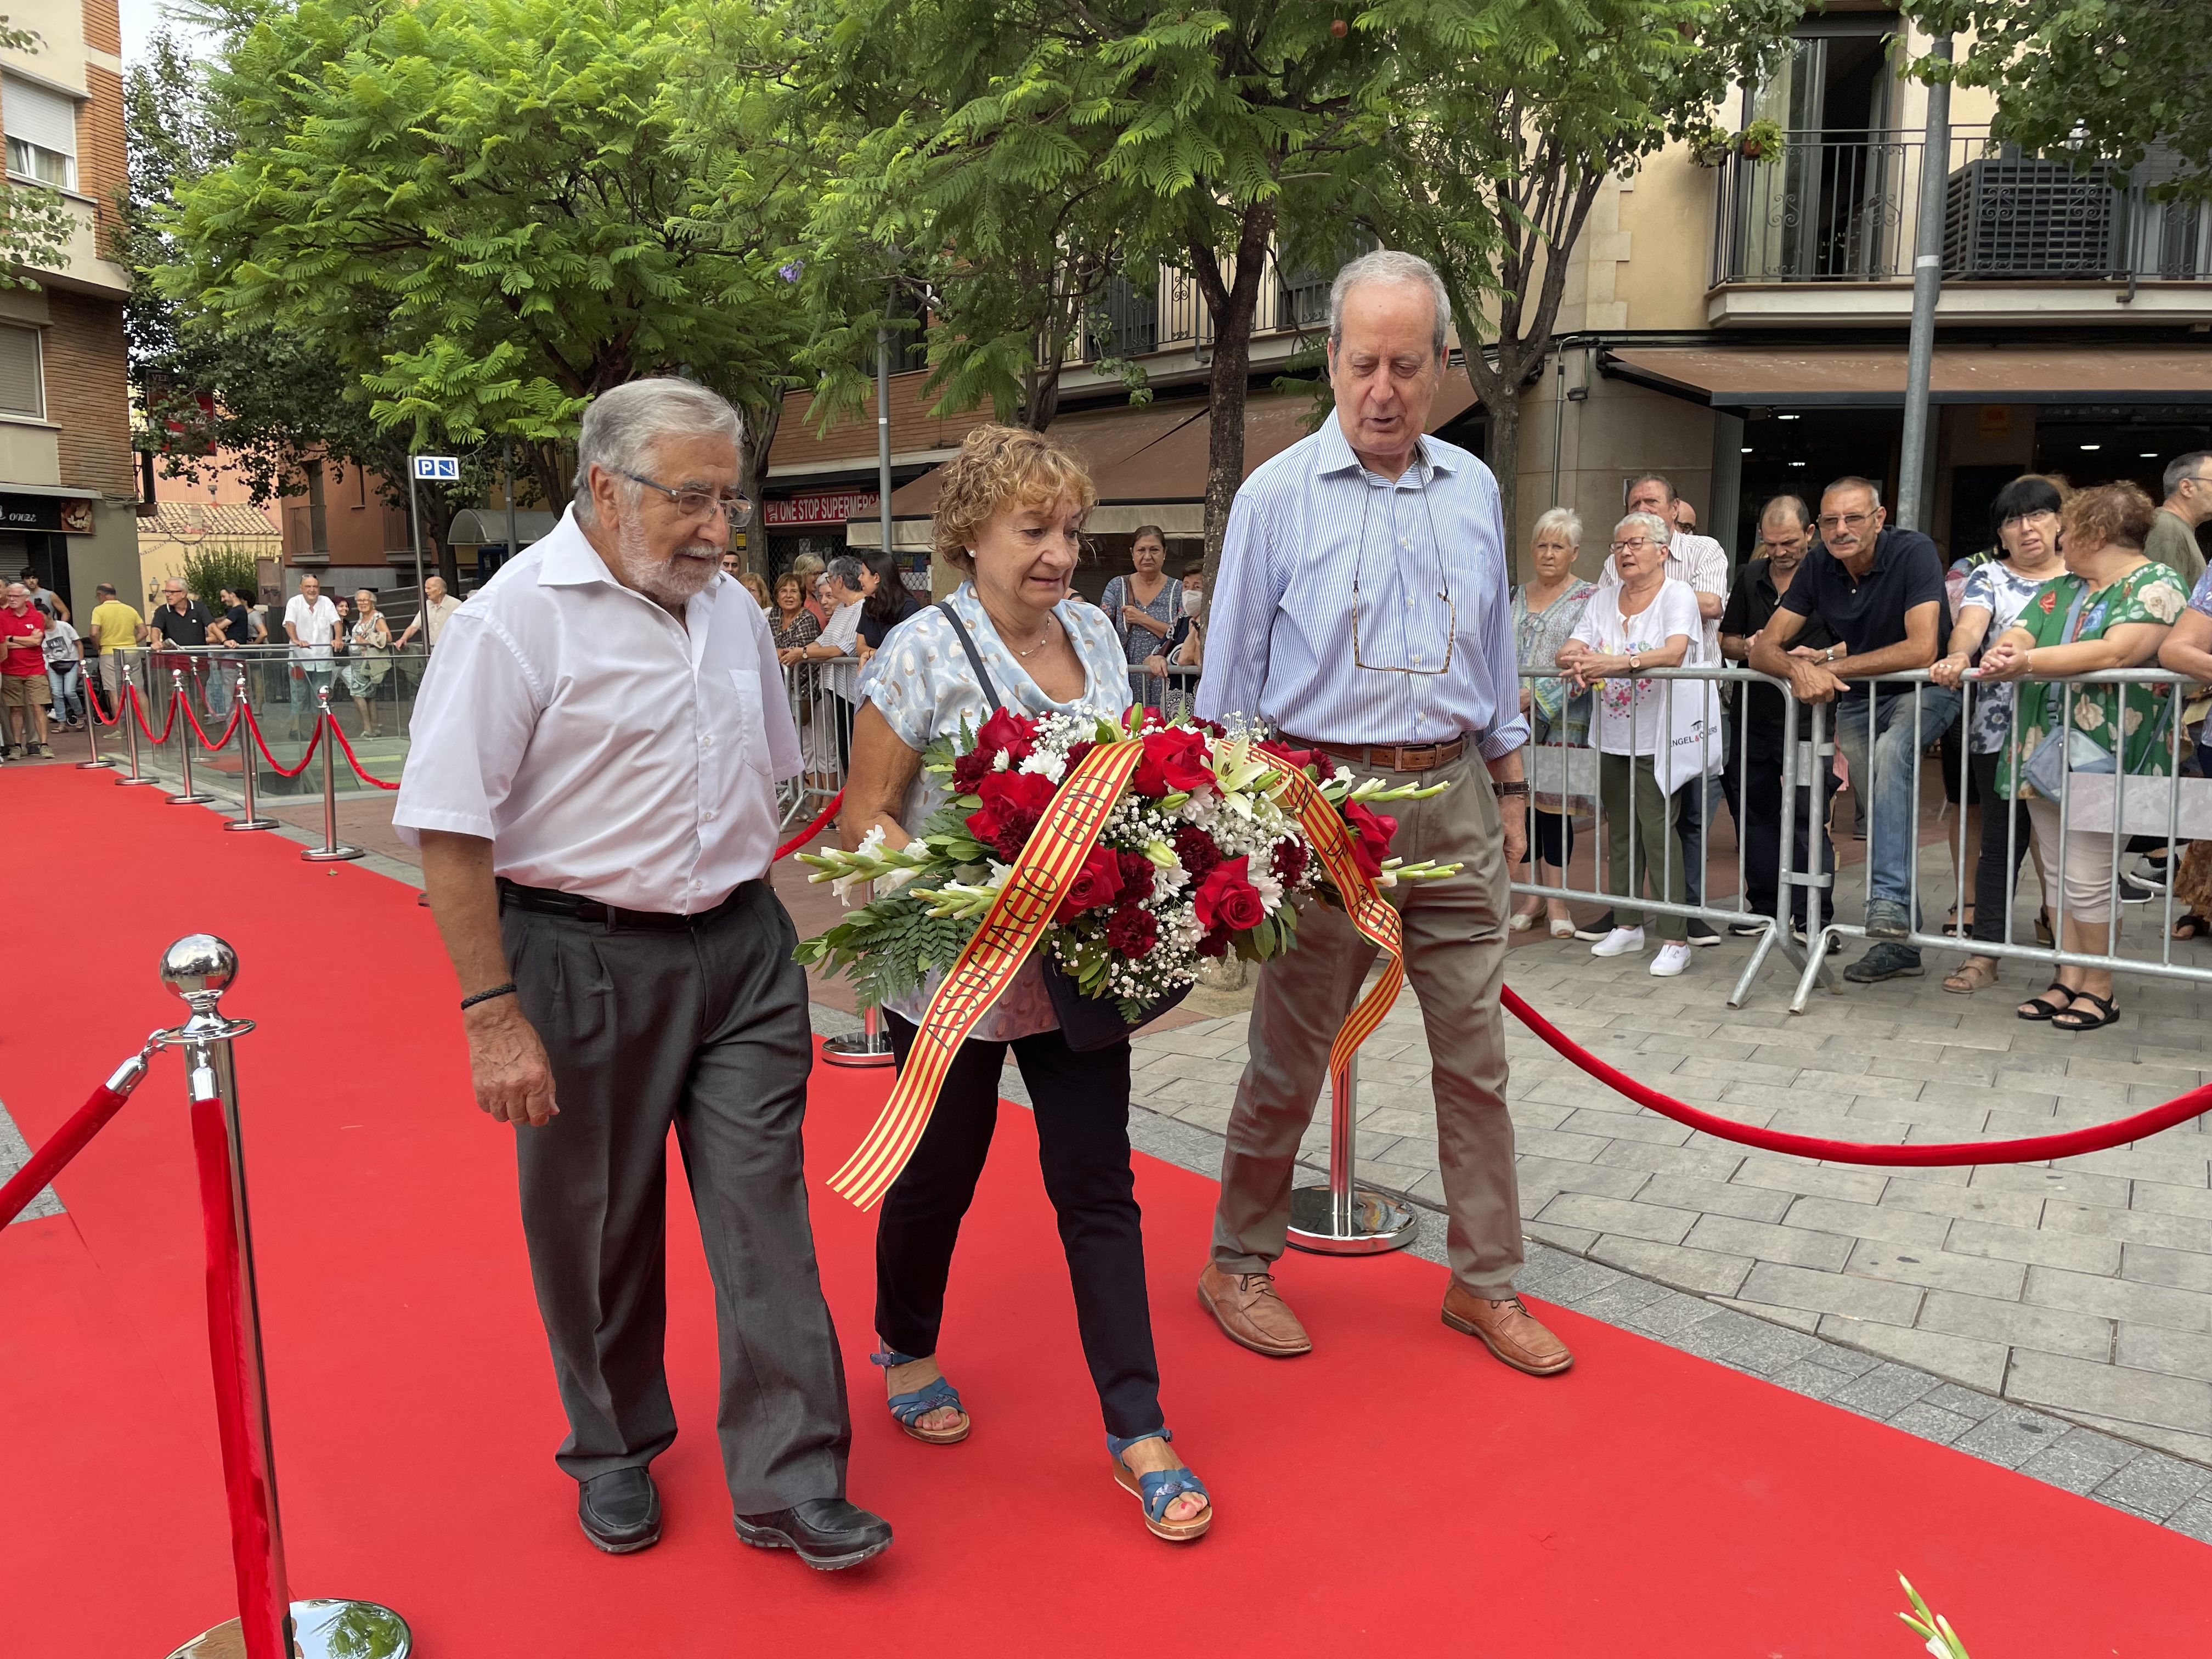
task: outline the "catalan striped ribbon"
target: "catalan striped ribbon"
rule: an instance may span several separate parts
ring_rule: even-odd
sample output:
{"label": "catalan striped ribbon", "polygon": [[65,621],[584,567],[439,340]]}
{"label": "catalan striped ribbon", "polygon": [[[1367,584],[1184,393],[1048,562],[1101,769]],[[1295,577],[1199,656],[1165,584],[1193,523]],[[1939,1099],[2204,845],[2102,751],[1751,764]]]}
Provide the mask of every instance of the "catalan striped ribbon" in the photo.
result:
{"label": "catalan striped ribbon", "polygon": [[864,1210],[873,1206],[903,1169],[927,1127],[949,1066],[960,1047],[1005,990],[1051,923],[1066,890],[1091,854],[1143,753],[1141,742],[1128,740],[1094,747],[1060,787],[980,927],[933,996],[890,1097],[861,1146],[829,1182],[831,1188]]}
{"label": "catalan striped ribbon", "polygon": [[1340,1087],[1333,1098],[1344,1099],[1340,1089],[1356,1050],[1385,1018],[1404,981],[1401,915],[1359,866],[1354,855],[1352,834],[1340,814],[1303,770],[1291,773],[1280,803],[1297,817],[1313,850],[1334,884],[1354,927],[1383,952],[1387,965],[1345,1021],[1332,1046],[1329,1064],[1332,1084]]}

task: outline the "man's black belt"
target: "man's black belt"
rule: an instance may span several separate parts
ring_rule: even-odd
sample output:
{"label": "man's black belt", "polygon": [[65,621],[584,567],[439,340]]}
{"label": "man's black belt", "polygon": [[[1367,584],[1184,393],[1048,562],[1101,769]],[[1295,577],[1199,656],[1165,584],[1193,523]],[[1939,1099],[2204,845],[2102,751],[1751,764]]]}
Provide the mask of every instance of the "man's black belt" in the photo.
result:
{"label": "man's black belt", "polygon": [[517,908],[602,925],[612,929],[678,932],[689,930],[715,919],[744,896],[754,883],[742,883],[716,907],[691,915],[632,910],[556,890],[527,886],[500,877],[497,882],[501,909]]}

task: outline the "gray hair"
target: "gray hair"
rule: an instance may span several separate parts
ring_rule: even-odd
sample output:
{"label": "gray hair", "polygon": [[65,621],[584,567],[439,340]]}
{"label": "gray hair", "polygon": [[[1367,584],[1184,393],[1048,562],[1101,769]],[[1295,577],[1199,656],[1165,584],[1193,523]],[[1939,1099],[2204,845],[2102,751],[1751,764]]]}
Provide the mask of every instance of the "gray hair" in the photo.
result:
{"label": "gray hair", "polygon": [[2165,496],[2170,498],[2176,495],[2182,482],[2195,476],[2197,467],[2212,458],[2212,451],[2199,450],[2179,456],[2166,467],[2162,479]]}
{"label": "gray hair", "polygon": [[[612,388],[595,398],[585,412],[578,441],[574,495],[575,517],[587,526],[594,520],[589,479],[593,466],[618,476],[643,471],[647,450],[668,437],[719,436],[742,446],[743,419],[735,408],[713,390],[690,380],[664,375],[637,380]],[[635,500],[640,487],[625,480],[626,500]]]}
{"label": "gray hair", "polygon": [[1676,528],[1656,513],[1640,511],[1626,514],[1620,520],[1613,533],[1613,540],[1620,539],[1623,532],[1633,527],[1644,532],[1664,552],[1670,545]]}
{"label": "gray hair", "polygon": [[824,573],[830,578],[839,582],[850,592],[860,593],[865,565],[860,557],[848,554],[836,556],[828,561]]}
{"label": "gray hair", "polygon": [[1334,276],[1330,290],[1328,340],[1332,348],[1341,348],[1344,303],[1353,288],[1371,283],[1402,284],[1424,289],[1432,301],[1435,319],[1432,342],[1433,355],[1440,362],[1444,358],[1450,313],[1449,293],[1434,267],[1421,257],[1400,251],[1380,250],[1363,255],[1343,266]]}
{"label": "gray hair", "polygon": [[1532,542],[1555,532],[1563,536],[1571,547],[1580,549],[1584,527],[1577,513],[1565,507],[1555,507],[1546,511],[1536,519],[1531,532]]}

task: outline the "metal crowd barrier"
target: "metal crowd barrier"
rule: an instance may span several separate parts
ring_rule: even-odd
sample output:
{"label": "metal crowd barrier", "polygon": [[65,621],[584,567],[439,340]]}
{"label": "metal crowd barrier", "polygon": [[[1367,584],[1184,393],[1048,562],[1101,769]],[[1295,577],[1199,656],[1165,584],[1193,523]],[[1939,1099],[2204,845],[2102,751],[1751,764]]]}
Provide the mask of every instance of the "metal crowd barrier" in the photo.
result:
{"label": "metal crowd barrier", "polygon": [[781,822],[784,828],[810,821],[843,790],[848,769],[850,740],[860,663],[856,655],[834,659],[805,659],[783,667],[784,690],[801,741],[802,770],[798,778],[779,785]]}
{"label": "metal crowd barrier", "polygon": [[[1692,790],[1707,826],[1697,898],[1681,902],[1641,896],[1644,875],[1633,787],[1625,893],[1605,881],[1605,812],[1599,787],[1595,708],[1585,742],[1532,744],[1526,750],[1529,857],[1534,860],[1539,798],[1559,799],[1565,819],[1588,823],[1592,846],[1590,884],[1576,886],[1565,862],[1553,883],[1515,878],[1512,893],[1696,919],[1712,927],[1764,924],[1727,1004],[1741,1007],[1771,953],[1779,951],[1797,969],[1790,1007],[1802,1012],[1816,984],[1837,990],[1829,961],[1844,939],[1867,939],[1863,906],[1887,843],[1875,801],[1882,781],[1876,687],[1932,684],[1928,670],[1855,679],[1837,703],[1800,703],[1783,681],[1735,665],[1642,671],[1639,678],[1662,685],[1657,732],[1670,733],[1678,684],[1692,684],[1723,714],[1711,721],[1711,768],[1668,795],[1658,891],[1666,892],[1681,847],[1676,826],[1683,790]],[[2014,801],[1983,799],[1983,810],[2007,811],[2008,897],[2001,939],[1988,940],[1924,928],[1921,915],[1922,791],[1928,752],[1952,722],[1927,723],[1919,696],[1909,695],[1912,846],[1905,860],[1908,933],[1891,943],[1948,952],[2212,983],[2212,962],[2175,961],[2172,933],[2180,851],[2191,839],[2212,839],[2212,780],[2185,775],[2182,708],[2195,683],[2164,670],[2138,668],[2039,680],[2061,687],[2058,732],[2072,732],[2075,696],[2084,685],[2149,684],[2162,687],[2166,775],[2063,770],[2057,805],[2060,846],[2045,849],[2045,907],[2052,913],[2051,945],[2016,939],[2014,919],[2021,848]],[[1772,915],[1750,909],[1741,813],[1750,738],[1750,685],[1772,687],[1784,700],[1776,893]],[[1828,873],[1817,869],[1819,816],[1831,805],[1820,780],[1835,766],[1837,714],[1863,698],[1867,714],[1869,776],[1850,779],[1866,813],[1865,860]],[[2067,950],[2063,844],[2074,831],[2110,835],[2107,876],[2112,896],[2102,951]],[[2155,955],[2123,955],[2120,875],[2125,843],[2136,836],[2157,842],[2167,854],[2163,906],[2136,907],[2161,915]],[[1954,854],[1954,917],[1972,903],[1979,846],[1966,837],[1972,766],[1971,738],[1976,697],[1987,692],[1971,674],[1960,684],[1958,805],[1944,841]],[[1714,895],[1710,825],[1721,799],[1737,823],[1734,894]],[[2005,744],[2017,774],[2025,769],[2015,696]],[[1845,919],[1838,876],[1859,883],[1859,921]],[[1790,921],[1794,890],[1806,893],[1804,943],[1793,937]],[[1554,666],[1521,669],[1524,683],[1561,678]],[[1794,854],[1800,822],[1806,823],[1807,856],[1802,865]],[[1636,744],[1632,726],[1629,762],[1653,755]],[[1729,709],[1721,688],[1739,687]]]}

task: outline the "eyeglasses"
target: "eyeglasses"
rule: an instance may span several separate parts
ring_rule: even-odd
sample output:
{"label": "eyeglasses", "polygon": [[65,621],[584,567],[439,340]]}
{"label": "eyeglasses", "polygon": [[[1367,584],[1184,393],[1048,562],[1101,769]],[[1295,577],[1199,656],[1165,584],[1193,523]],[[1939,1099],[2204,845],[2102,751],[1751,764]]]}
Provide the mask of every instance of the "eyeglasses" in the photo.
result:
{"label": "eyeglasses", "polygon": [[702,488],[672,488],[644,476],[625,471],[621,475],[630,481],[652,489],[668,497],[682,516],[688,519],[703,519],[712,511],[719,510],[732,528],[743,528],[751,522],[755,505],[742,495],[722,495]]}
{"label": "eyeglasses", "polygon": [[1648,538],[1638,538],[1626,540],[1613,542],[1608,544],[1608,552],[1615,554],[1637,547],[1658,547],[1662,545]]}
{"label": "eyeglasses", "polygon": [[1824,515],[1817,520],[1818,527],[1824,532],[1839,530],[1855,533],[1866,527],[1871,521],[1873,515],[1869,514],[1848,514],[1840,515]]}

